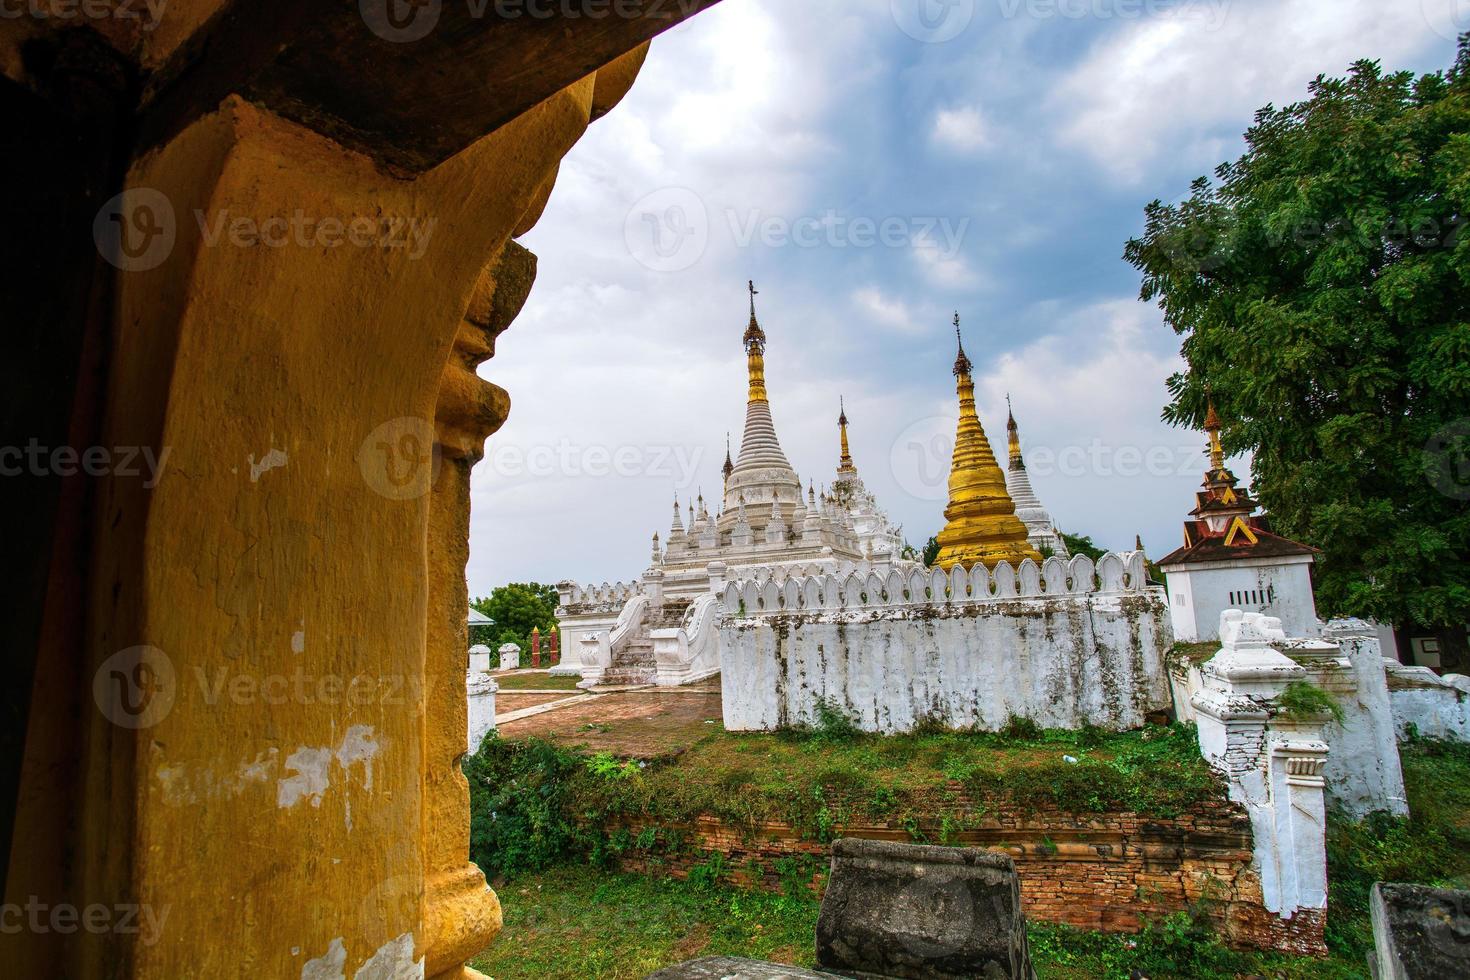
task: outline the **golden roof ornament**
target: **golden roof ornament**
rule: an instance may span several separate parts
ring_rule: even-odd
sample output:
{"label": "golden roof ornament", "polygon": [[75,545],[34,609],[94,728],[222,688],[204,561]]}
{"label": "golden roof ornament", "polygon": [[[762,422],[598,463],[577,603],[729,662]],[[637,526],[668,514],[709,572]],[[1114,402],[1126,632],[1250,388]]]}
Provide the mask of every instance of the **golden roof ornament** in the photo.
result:
{"label": "golden roof ornament", "polygon": [[964,351],[958,312],[955,317],[958,352],[954,368],[960,406],[949,485],[949,503],[945,511],[946,526],[938,535],[940,550],[935,564],[947,570],[958,564],[969,568],[979,563],[990,569],[1004,559],[1015,566],[1028,557],[1039,563],[1041,554],[1028,543],[1026,527],[1017,516],[1004,477],[979,420],[975,405],[972,365]]}
{"label": "golden roof ornament", "polygon": [[758,293],[751,279],[748,283],[750,294],[750,320],[742,341],[747,352],[749,383],[748,400],[752,402],[763,402],[767,400],[764,376],[764,364],[763,355],[766,343],[766,335],[757,320],[754,299]]}
{"label": "golden roof ornament", "polygon": [[848,428],[849,422],[845,414],[845,399],[840,396],[840,413],[838,421],[840,433],[840,458],[838,473],[845,476],[856,475],[856,469],[851,458],[848,435]]}
{"label": "golden roof ornament", "polygon": [[1017,424],[1014,418],[1010,396],[1008,392],[1006,396],[1008,415],[1007,429],[1008,433],[1008,466],[1010,470],[1016,470],[1025,469],[1024,458],[1021,451]]}

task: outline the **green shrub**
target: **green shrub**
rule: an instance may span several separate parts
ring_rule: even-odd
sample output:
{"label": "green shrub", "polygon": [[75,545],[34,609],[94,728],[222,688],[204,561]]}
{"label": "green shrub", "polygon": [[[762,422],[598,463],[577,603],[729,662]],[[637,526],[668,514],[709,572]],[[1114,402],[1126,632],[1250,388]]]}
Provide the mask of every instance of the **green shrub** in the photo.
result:
{"label": "green shrub", "polygon": [[1328,715],[1339,725],[1343,724],[1345,716],[1343,708],[1329,693],[1307,681],[1297,680],[1290,683],[1275,700],[1281,716],[1291,721],[1307,721],[1322,715]]}

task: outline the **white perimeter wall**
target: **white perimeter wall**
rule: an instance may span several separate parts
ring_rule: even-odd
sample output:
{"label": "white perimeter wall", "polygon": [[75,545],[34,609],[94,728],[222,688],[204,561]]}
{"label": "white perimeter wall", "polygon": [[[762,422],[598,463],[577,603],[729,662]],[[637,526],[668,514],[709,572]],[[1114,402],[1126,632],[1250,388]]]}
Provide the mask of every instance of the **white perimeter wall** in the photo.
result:
{"label": "white perimeter wall", "polygon": [[721,648],[724,723],[728,730],[764,730],[813,723],[820,699],[836,703],[865,730],[888,733],[908,730],[925,720],[956,728],[999,729],[1014,715],[1046,727],[1077,728],[1089,723],[1114,730],[1142,726],[1147,713],[1170,704],[1163,656],[1173,641],[1162,591],[1144,587],[1141,560],[1104,556],[1095,586],[1090,562],[1048,560],[1044,576],[1028,561],[1014,574],[1007,566],[994,583],[961,577],[958,599],[942,571],[908,580],[805,579],[778,583],[736,583],[728,589]]}

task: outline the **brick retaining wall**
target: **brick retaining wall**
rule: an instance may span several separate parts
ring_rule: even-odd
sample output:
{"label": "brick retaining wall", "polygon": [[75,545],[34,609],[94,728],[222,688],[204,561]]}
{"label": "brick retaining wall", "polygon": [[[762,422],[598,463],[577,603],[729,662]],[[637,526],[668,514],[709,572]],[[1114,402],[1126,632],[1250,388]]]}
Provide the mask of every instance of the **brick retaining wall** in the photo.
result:
{"label": "brick retaining wall", "polygon": [[[1209,899],[1218,928],[1233,946],[1324,955],[1324,914],[1319,910],[1304,911],[1285,921],[1263,907],[1259,876],[1251,867],[1252,845],[1249,821],[1242,806],[1211,801],[1173,819],[1156,819],[1129,812],[1081,815],[1045,809],[1031,811],[992,805],[951,836],[950,844],[998,849],[1013,856],[1020,873],[1024,912],[1033,919],[1110,932],[1137,932],[1145,917],[1181,910],[1203,898]],[[708,816],[680,829],[688,846],[673,855],[648,854],[632,849],[621,855],[624,868],[636,871],[664,871],[681,878],[715,851],[725,856],[729,879],[747,886],[780,889],[783,881],[775,866],[780,859],[806,855],[825,861],[829,846],[799,836],[787,822],[769,822],[748,833]],[[856,823],[842,827],[836,836],[905,841],[914,839],[902,826]],[[649,825],[632,819],[623,825],[635,836]],[[938,825],[921,827],[932,843],[939,839]]]}

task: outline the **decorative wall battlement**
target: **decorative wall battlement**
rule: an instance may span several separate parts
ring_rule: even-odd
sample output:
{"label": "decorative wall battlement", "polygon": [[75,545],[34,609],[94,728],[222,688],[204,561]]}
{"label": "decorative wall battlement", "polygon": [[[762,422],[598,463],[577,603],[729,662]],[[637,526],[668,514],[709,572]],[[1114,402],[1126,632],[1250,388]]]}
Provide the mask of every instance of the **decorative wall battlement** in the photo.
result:
{"label": "decorative wall battlement", "polygon": [[601,612],[618,613],[632,598],[644,594],[644,584],[639,581],[582,585],[569,582],[562,583],[557,587],[561,597],[561,605],[566,614],[581,614]]}
{"label": "decorative wall battlement", "polygon": [[1147,589],[1143,552],[1107,553],[1095,563],[1085,555],[1066,560],[1052,556],[1039,565],[1027,558],[1014,568],[1003,560],[990,572],[980,565],[968,570],[958,566],[948,572],[938,568],[916,568],[906,573],[895,569],[884,573],[856,569],[845,574],[795,575],[781,568],[755,568],[741,581],[729,583],[724,591],[726,614],[738,620],[780,615],[849,612],[941,613],[961,606],[986,604],[1018,599],[1071,597],[1107,593],[1144,593]]}

